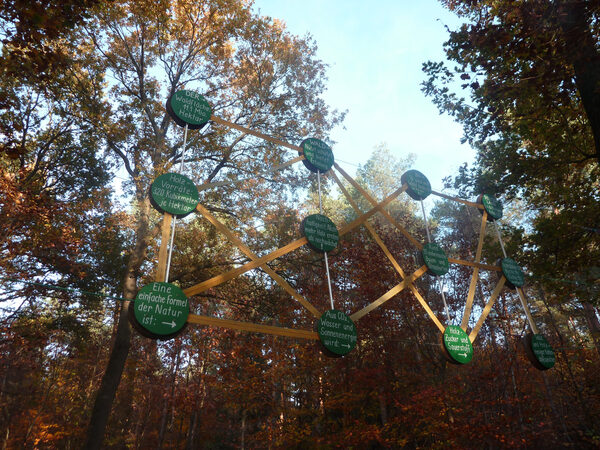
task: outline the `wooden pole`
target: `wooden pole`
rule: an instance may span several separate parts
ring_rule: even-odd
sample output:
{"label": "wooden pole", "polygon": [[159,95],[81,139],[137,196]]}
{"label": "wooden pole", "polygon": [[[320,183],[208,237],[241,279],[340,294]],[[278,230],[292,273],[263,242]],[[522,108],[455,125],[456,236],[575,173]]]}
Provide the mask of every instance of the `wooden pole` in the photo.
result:
{"label": "wooden pole", "polygon": [[502,275],[495,288],[490,298],[485,306],[479,319],[477,323],[471,332],[469,336],[470,341],[474,342],[475,339],[495,302],[502,290],[507,279]]}
{"label": "wooden pole", "polygon": [[539,333],[536,325],[531,314],[526,298],[523,291],[521,287],[516,287],[517,291],[528,320],[531,329],[534,334],[538,334]]}
{"label": "wooden pole", "polygon": [[[470,317],[477,283],[478,279],[479,267],[475,266],[470,285],[461,324],[461,328],[466,331]],[[487,211],[484,210],[482,217],[482,221],[480,229],[480,234],[476,253],[475,262],[477,265],[480,261],[482,248],[487,220]]]}
{"label": "wooden pole", "polygon": [[211,120],[216,123],[222,125],[235,129],[244,133],[258,137],[278,145],[283,146],[296,151],[302,152],[302,148],[288,143],[284,141],[267,135],[250,129],[245,127],[225,120],[214,115],[212,115]]}
{"label": "wooden pole", "polygon": [[434,191],[432,191],[432,194],[446,199],[454,201],[473,207],[484,210],[484,208],[483,204],[479,203],[472,202],[455,197],[450,196],[445,194]]}
{"label": "wooden pole", "polygon": [[194,324],[220,327],[245,331],[263,333],[288,337],[313,340],[319,340],[318,334],[313,331],[293,329],[289,328],[265,325],[247,322],[236,321],[234,320],[217,318],[199,315],[190,314],[187,321]]}

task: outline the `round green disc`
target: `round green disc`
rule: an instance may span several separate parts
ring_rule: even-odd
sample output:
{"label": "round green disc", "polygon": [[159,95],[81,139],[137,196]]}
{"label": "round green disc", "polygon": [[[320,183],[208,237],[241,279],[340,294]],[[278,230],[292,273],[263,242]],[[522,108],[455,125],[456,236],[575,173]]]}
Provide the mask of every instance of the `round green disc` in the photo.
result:
{"label": "round green disc", "polygon": [[430,195],[432,191],[430,183],[426,177],[420,172],[416,170],[410,170],[401,175],[401,180],[402,184],[407,184],[408,186],[407,192],[409,196],[415,200],[423,200]]}
{"label": "round green disc", "polygon": [[503,217],[503,207],[500,201],[499,201],[494,197],[488,194],[483,194],[480,200],[488,214],[488,217],[492,220],[497,220]]}
{"label": "round green disc", "polygon": [[167,212],[176,215],[184,215],[189,213],[195,209],[199,200],[199,196],[198,191],[194,183],[188,178],[182,175],[175,173],[167,173],[160,176],[153,181],[150,191],[151,199],[154,206],[161,212]]}
{"label": "round green disc", "polygon": [[501,266],[502,272],[505,277],[510,284],[516,287],[520,287],[524,285],[524,275],[522,270],[520,266],[511,258],[505,258],[501,260]]}
{"label": "round green disc", "polygon": [[324,173],[330,170],[334,162],[334,157],[331,149],[324,141],[314,138],[307,138],[300,144],[306,159],[303,161],[305,165],[310,171],[315,173],[317,172]]}
{"label": "round green disc", "polygon": [[544,336],[540,334],[533,334],[531,338],[531,349],[535,357],[541,366],[542,366],[546,369],[550,369],[554,366],[556,361],[555,354],[551,346]]}
{"label": "round green disc", "polygon": [[422,253],[423,260],[429,271],[438,276],[441,276],[447,273],[449,269],[449,263],[445,253],[442,248],[438,245],[434,243],[428,243],[423,246]]}
{"label": "round green disc", "polygon": [[338,310],[333,309],[324,312],[318,321],[318,334],[321,341],[328,350],[338,355],[344,355],[350,352],[355,346],[357,342],[357,335],[356,326],[349,316]]}
{"label": "round green disc", "polygon": [[197,129],[201,128],[210,120],[212,113],[211,107],[206,99],[201,95],[193,91],[187,90],[181,90],[174,93],[167,101],[167,111],[176,123],[181,126],[187,125],[191,129]]}
{"label": "round green disc", "polygon": [[302,232],[307,239],[310,246],[317,251],[325,252],[329,252],[337,247],[339,240],[339,234],[335,225],[327,216],[320,214],[314,214],[306,217],[303,221],[301,225]]}
{"label": "round green disc", "polygon": [[472,360],[473,354],[473,348],[470,340],[466,333],[462,328],[450,324],[445,330],[443,336],[443,341],[445,349],[452,359],[458,363],[463,364],[467,364]]}
{"label": "round green disc", "polygon": [[189,306],[188,299],[180,288],[172,284],[164,282],[153,282],[141,288],[136,297],[134,303],[134,312],[135,318],[141,327],[154,335],[161,336],[171,335],[182,329],[186,323],[189,313]]}

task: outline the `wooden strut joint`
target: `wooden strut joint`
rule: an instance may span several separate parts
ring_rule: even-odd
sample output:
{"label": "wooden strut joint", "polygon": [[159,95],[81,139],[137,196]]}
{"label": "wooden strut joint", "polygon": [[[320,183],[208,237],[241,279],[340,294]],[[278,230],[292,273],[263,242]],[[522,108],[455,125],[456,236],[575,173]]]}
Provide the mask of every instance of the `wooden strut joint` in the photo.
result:
{"label": "wooden strut joint", "polygon": [[[405,273],[399,264],[393,256],[385,244],[380,238],[374,228],[367,222],[365,222],[365,226],[373,238],[380,247],[403,280],[406,278]],[[441,331],[443,333],[445,329],[433,312],[414,284],[410,281],[409,287],[415,296]],[[338,185],[338,186],[348,201],[355,211],[357,215],[361,215],[361,211],[341,182],[339,178],[336,174],[332,172],[334,179]]]}
{"label": "wooden strut joint", "polygon": [[479,209],[484,210],[484,208],[483,204],[479,203],[472,202],[455,197],[450,196],[439,192],[434,191],[430,192],[434,195],[450,200],[458,202],[464,204],[468,206],[474,207]]}
{"label": "wooden strut joint", "polygon": [[163,217],[161,239],[161,244],[159,252],[159,256],[158,261],[155,278],[155,281],[160,282],[165,282],[166,269],[168,257],[168,246],[171,228],[171,225],[173,216],[169,213],[164,212]]}
{"label": "wooden strut joint", "polygon": [[190,314],[187,321],[194,324],[214,326],[252,332],[263,333],[281,336],[304,339],[315,340],[319,339],[318,335],[315,331],[293,329],[289,328],[265,325],[247,322],[236,321],[228,319],[224,319],[200,315]]}
{"label": "wooden strut joint", "polygon": [[522,305],[524,309],[532,331],[534,334],[538,334],[539,332],[531,314],[531,312],[529,308],[527,300],[521,287],[515,287],[522,303]]}
{"label": "wooden strut joint", "polygon": [[[216,276],[188,288],[183,291],[188,297],[205,291],[213,287],[217,286],[246,272],[287,254],[295,250],[304,245],[308,242],[305,236],[284,246],[270,253],[230,271]],[[359,226],[383,208],[408,188],[404,185],[389,196],[381,203],[353,221],[347,224],[339,230],[340,237]]]}
{"label": "wooden strut joint", "polygon": [[288,143],[284,141],[267,135],[250,129],[245,127],[225,120],[214,115],[212,115],[210,120],[218,124],[226,126],[237,130],[247,134],[255,136],[278,145],[280,145],[299,152],[303,150],[299,147]]}
{"label": "wooden strut joint", "polygon": [[[469,289],[461,324],[461,328],[466,331],[470,317],[477,283],[478,279],[479,267],[475,265]],[[482,217],[482,223],[481,223],[479,239],[475,259],[475,263],[479,265],[487,220],[487,211],[484,210]]]}
{"label": "wooden strut joint", "polygon": [[[196,209],[212,224],[233,243],[249,258],[254,261],[259,260],[258,256],[254,253],[230,230],[223,224],[204,207],[202,205],[198,204]],[[293,289],[293,287],[265,263],[264,265],[259,266],[287,292],[313,314],[317,318],[321,317],[321,312],[317,309],[301,295]]]}
{"label": "wooden strut joint", "polygon": [[[334,167],[343,175],[345,179],[357,189],[365,198],[369,202],[373,205],[377,205],[377,201],[349,175],[336,163],[334,161]],[[422,244],[418,241],[404,228],[385,210],[381,210],[381,212],[386,218],[391,223],[416,247],[421,251],[423,247]]]}
{"label": "wooden strut joint", "polygon": [[505,283],[506,279],[504,275],[502,275],[496,286],[483,310],[481,315],[476,324],[469,335],[469,338],[472,344],[477,336],[482,326],[495,302],[500,294]]}
{"label": "wooden strut joint", "polygon": [[[352,314],[350,318],[355,322],[370,312],[383,304],[410,285],[414,281],[424,274],[428,268],[424,265],[418,269],[411,275],[388,291],[379,298],[360,310]],[[429,312],[431,311],[425,302],[424,308]],[[445,329],[440,323],[441,328]]]}

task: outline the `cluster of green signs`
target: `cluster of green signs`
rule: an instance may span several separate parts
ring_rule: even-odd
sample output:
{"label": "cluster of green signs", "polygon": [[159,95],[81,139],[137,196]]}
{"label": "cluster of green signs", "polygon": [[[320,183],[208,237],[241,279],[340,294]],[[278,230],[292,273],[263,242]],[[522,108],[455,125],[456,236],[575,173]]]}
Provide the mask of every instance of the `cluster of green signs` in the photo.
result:
{"label": "cluster of green signs", "polygon": [[[165,339],[172,338],[184,329],[189,315],[189,302],[182,290],[173,284],[162,282],[154,282],[143,287],[138,293],[134,302],[130,306],[133,325],[144,335],[152,338]],[[192,180],[178,173],[167,173],[160,176],[152,183],[150,191],[151,202],[157,210],[181,217],[195,210],[199,200],[198,191]],[[355,324],[349,316],[340,311],[334,309],[324,312],[317,324],[319,339],[326,350],[336,356],[344,356],[357,345],[357,333]],[[177,124],[192,129],[199,129],[208,123],[213,112],[205,98],[195,92],[183,90],[173,94],[167,102],[167,111]],[[314,214],[305,218],[301,225],[302,234],[306,237],[310,247],[319,252],[329,252],[335,249],[339,242],[339,233],[334,223],[326,215]],[[467,364],[473,359],[473,346],[467,334],[460,326],[448,325],[442,336],[443,350],[450,361],[457,364]],[[315,138],[307,138],[301,144],[304,165],[313,173],[327,173],[335,163],[332,149],[323,141]],[[551,346],[541,334],[531,334],[526,337],[526,349],[535,367],[545,371],[555,365],[555,356]],[[430,275],[441,276],[449,271],[449,261],[443,249],[435,243],[424,244],[421,255]],[[401,183],[407,186],[407,194],[415,200],[422,201],[432,193],[431,184],[420,171],[410,170],[401,175]],[[505,258],[499,263],[510,288],[524,285],[524,275],[519,265],[512,258]],[[503,212],[502,204],[491,195],[483,194],[478,198],[488,215],[488,221],[501,219]]]}

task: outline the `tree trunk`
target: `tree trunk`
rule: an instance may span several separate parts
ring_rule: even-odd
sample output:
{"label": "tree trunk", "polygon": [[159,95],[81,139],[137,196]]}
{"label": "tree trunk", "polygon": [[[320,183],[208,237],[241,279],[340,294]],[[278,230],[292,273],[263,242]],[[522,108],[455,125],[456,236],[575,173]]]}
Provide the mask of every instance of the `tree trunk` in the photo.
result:
{"label": "tree trunk", "polygon": [[137,279],[140,268],[145,259],[149,240],[150,240],[149,221],[150,203],[142,186],[137,186],[136,190],[139,209],[136,231],[136,241],[127,268],[125,275],[123,292],[126,299],[121,306],[115,338],[107,366],[100,385],[93,408],[87,433],[86,443],[84,448],[89,450],[101,448],[112,405],[115,397],[130,349],[132,332],[128,317],[129,301],[134,299],[137,293]]}

